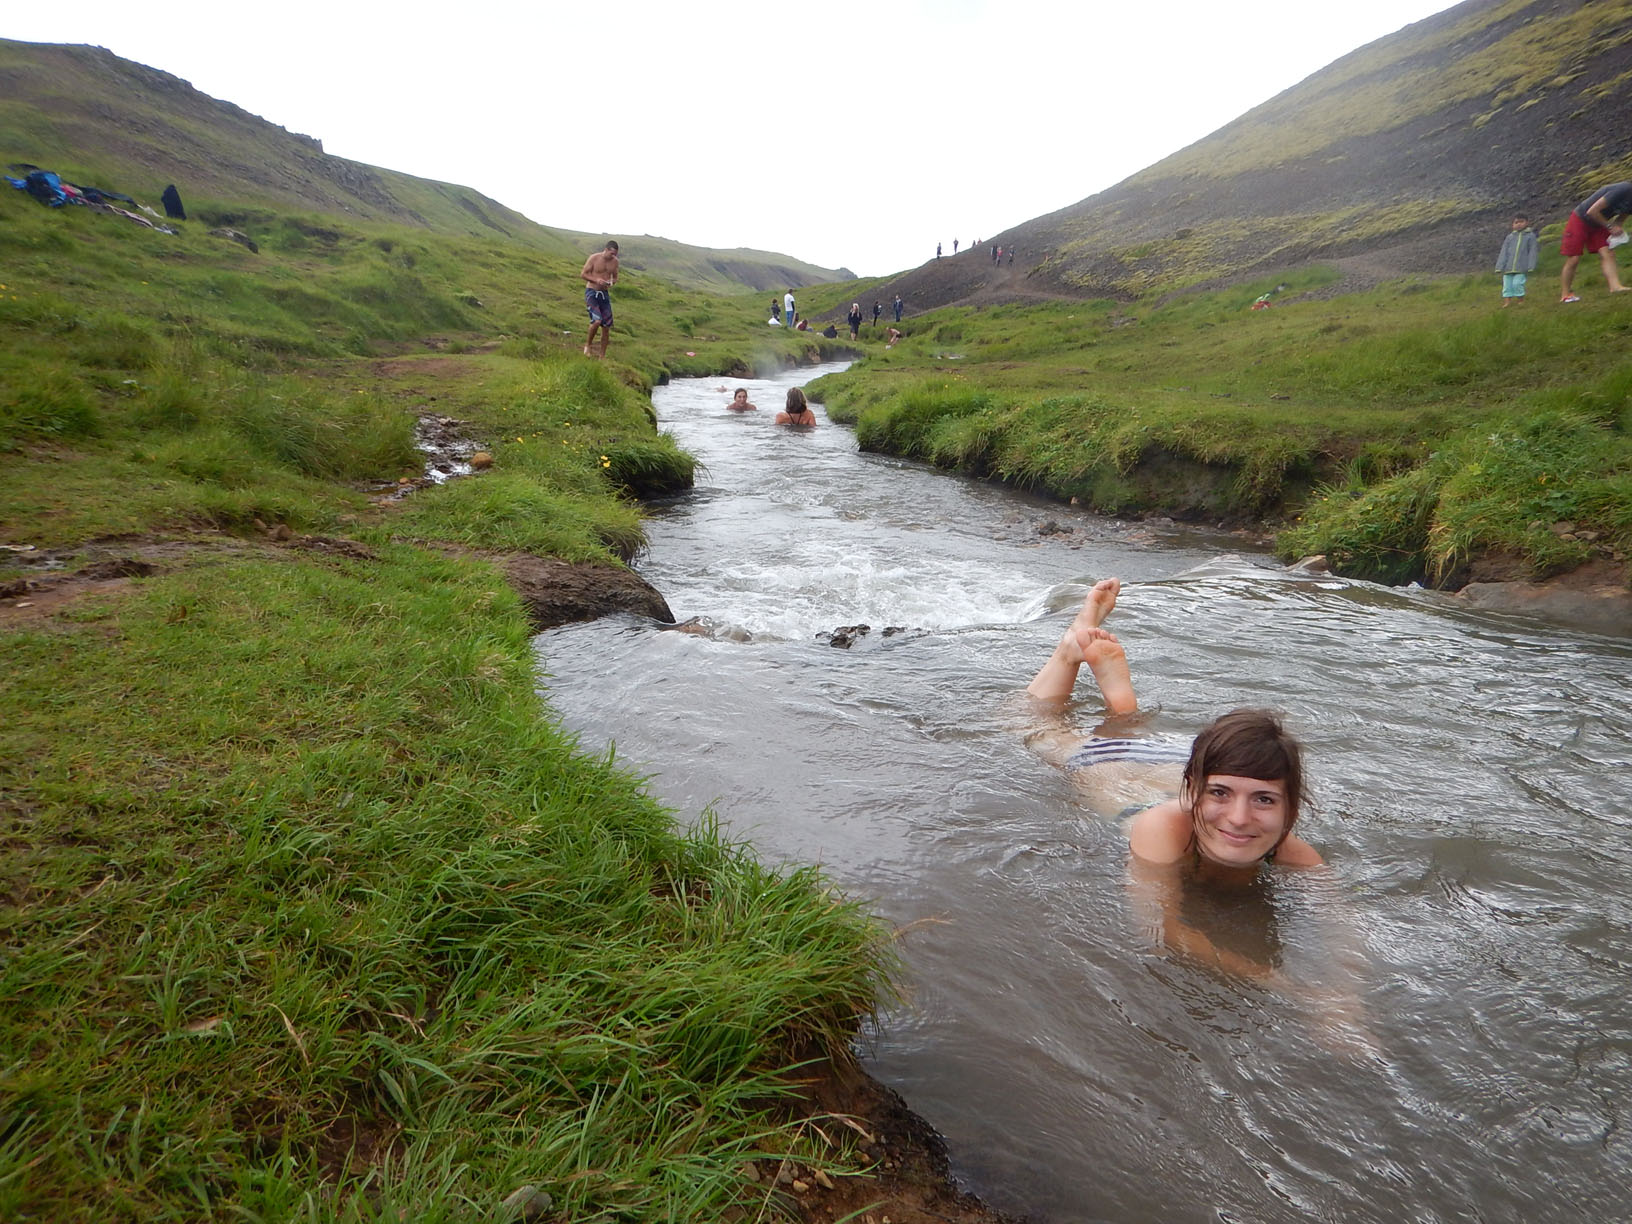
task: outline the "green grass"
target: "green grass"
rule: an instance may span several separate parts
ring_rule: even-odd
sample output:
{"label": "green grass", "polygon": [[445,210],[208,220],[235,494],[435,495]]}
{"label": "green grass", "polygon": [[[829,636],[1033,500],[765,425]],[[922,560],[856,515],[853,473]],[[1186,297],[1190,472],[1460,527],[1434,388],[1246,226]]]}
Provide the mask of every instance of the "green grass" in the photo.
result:
{"label": "green grass", "polygon": [[[717,835],[707,812],[686,832],[613,760],[582,754],[540,697],[526,618],[495,566],[471,556],[515,549],[616,566],[644,544],[640,499],[689,487],[695,461],[657,432],[648,390],[670,373],[779,368],[826,346],[766,329],[757,298],[705,298],[632,274],[620,285],[612,362],[583,359],[580,259],[520,243],[300,212],[189,201],[195,213],[254,233],[258,256],[190,225],[173,237],[76,209],[49,211],[10,191],[0,202],[0,540],[54,550],[70,569],[109,550],[155,548],[163,572],[0,628],[0,1163],[0,1218],[68,1220],[498,1219],[503,1198],[528,1183],[551,1195],[559,1220],[722,1219],[735,1204],[781,1219],[741,1170],[745,1160],[788,1153],[830,1169],[852,1160],[782,1108],[790,1062],[846,1048],[895,964],[884,931],[809,870],[771,871]],[[495,458],[491,471],[384,504],[370,491],[420,471],[411,430],[425,413],[454,416]],[[359,558],[272,545],[262,526],[352,537]]]}
{"label": "green grass", "polygon": [[[1542,577],[1590,557],[1632,547],[1632,364],[1625,356],[1632,314],[1594,285],[1579,312],[1553,307],[1557,254],[1549,248],[1523,305],[1500,311],[1494,277],[1406,280],[1363,294],[1302,299],[1334,279],[1322,268],[1220,290],[1119,305],[1103,302],[940,310],[915,319],[907,340],[811,387],[834,419],[855,422],[859,444],[1073,499],[1106,513],[1157,512],[1190,519],[1283,522],[1282,553],[1326,552],[1347,572],[1389,580],[1452,580],[1465,562],[1482,551],[1510,552]],[[1572,521],[1597,540],[1561,540],[1552,525]],[[1268,291],[1275,306],[1252,312],[1252,301]]]}
{"label": "green grass", "polygon": [[[706,812],[686,832],[612,759],[582,754],[539,696],[523,611],[484,554],[512,549],[615,565],[642,547],[640,499],[687,487],[694,461],[656,431],[648,391],[672,375],[765,372],[847,348],[765,325],[763,295],[689,292],[639,270],[638,239],[628,242],[611,362],[584,360],[579,250],[463,189],[379,173],[426,225],[367,210],[348,216],[203,181],[178,236],[0,194],[0,541],[55,548],[70,567],[121,536],[165,546],[161,572],[6,623],[0,655],[0,1218],[84,1220],[490,1218],[518,1185],[540,1186],[560,1220],[724,1219],[735,1205],[769,1211],[739,1171],[758,1152],[844,1162],[776,1108],[790,1060],[842,1048],[888,987],[895,961],[880,927],[808,871],[772,872],[718,836]],[[1568,312],[1547,309],[1548,252],[1532,304],[1497,313],[1493,278],[1402,282],[1359,297],[1298,301],[1334,279],[1318,266],[1286,276],[1271,311],[1246,310],[1275,281],[1124,303],[1086,301],[913,316],[906,342],[815,388],[864,443],[1118,511],[1291,521],[1281,548],[1330,552],[1350,573],[1447,575],[1483,548],[1515,552],[1542,574],[1630,540],[1628,313],[1599,295]],[[492,471],[382,505],[369,490],[418,471],[411,426],[425,412],[453,416],[494,455]],[[0,102],[0,132],[83,146],[58,168],[144,192],[66,110],[49,121]],[[272,546],[256,523],[353,537],[356,557]],[[806,313],[884,296],[880,281],[802,290]],[[207,235],[217,224],[249,232],[261,253]]]}
{"label": "green grass", "polygon": [[[499,459],[492,488],[452,488],[422,496],[406,516],[418,537],[587,557],[631,556],[643,542],[635,500],[688,487],[692,461],[656,432],[645,391],[670,374],[770,370],[832,350],[825,341],[768,330],[756,298],[705,298],[630,274],[618,288],[619,325],[608,370],[576,358],[584,330],[579,262],[501,242],[262,208],[197,212],[253,230],[263,245],[259,256],[188,226],[172,237],[80,209],[46,210],[18,191],[0,195],[0,453],[28,459],[0,491],[0,539],[39,542],[34,520],[50,511],[52,545],[136,530],[283,521],[300,530],[328,530],[367,506],[353,485],[392,480],[418,467],[409,436],[416,414],[433,409],[464,418]],[[519,493],[498,488],[519,479],[529,486]]]}
{"label": "green grass", "polygon": [[703,825],[686,834],[612,761],[582,756],[537,701],[526,625],[514,596],[487,567],[391,545],[374,562],[225,554],[145,582],[125,598],[84,605],[49,628],[3,639],[7,855],[0,870],[0,1216],[56,1220],[492,1218],[502,1198],[525,1182],[551,1193],[563,1220],[711,1219],[746,1193],[736,1170],[750,1150],[787,1151],[797,1140],[767,1114],[790,1049],[840,1044],[876,1000],[888,958],[879,929],[808,873],[772,874]]}

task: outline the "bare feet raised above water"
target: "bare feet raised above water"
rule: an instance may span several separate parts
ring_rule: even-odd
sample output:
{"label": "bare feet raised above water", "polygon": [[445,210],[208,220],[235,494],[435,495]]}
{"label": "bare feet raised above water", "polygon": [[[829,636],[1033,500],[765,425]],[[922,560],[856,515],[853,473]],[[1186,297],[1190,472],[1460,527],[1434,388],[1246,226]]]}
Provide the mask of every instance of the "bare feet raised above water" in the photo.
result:
{"label": "bare feet raised above water", "polygon": [[[1031,696],[1042,700],[1063,702],[1071,696],[1081,664],[1090,663],[1089,649],[1104,638],[1109,638],[1120,657],[1121,649],[1114,637],[1099,628],[1115,607],[1120,590],[1120,580],[1108,577],[1096,583],[1088,592],[1081,607],[1064,633],[1049,660],[1033,679],[1027,690]],[[1135,707],[1130,705],[1115,712],[1125,712]],[[1130,682],[1126,690],[1131,697]]]}
{"label": "bare feet raised above water", "polygon": [[1120,579],[1110,577],[1099,581],[1090,589],[1073,621],[1072,627],[1099,627],[1115,607],[1120,590]]}
{"label": "bare feet raised above water", "polygon": [[1108,712],[1114,714],[1130,713],[1137,709],[1137,701],[1123,647],[1113,634],[1101,628],[1090,628],[1083,631],[1079,639],[1083,650],[1084,660],[1089,666],[1103,695]]}

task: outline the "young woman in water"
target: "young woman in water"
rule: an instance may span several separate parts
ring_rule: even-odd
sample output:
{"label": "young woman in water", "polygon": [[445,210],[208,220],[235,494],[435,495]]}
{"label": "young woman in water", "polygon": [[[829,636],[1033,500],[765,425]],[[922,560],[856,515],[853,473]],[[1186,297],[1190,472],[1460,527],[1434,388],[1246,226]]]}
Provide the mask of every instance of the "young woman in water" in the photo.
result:
{"label": "young woman in water", "polygon": [[[1092,737],[1085,742],[1056,727],[1032,741],[1090,788],[1108,778],[1112,784],[1153,780],[1150,767],[1185,762],[1176,795],[1137,810],[1129,826],[1129,845],[1135,856],[1151,864],[1174,864],[1189,860],[1221,867],[1254,870],[1267,863],[1301,867],[1322,865],[1321,855],[1293,831],[1304,800],[1301,747],[1270,711],[1241,709],[1225,714],[1202,731],[1187,750],[1166,741]],[[1032,698],[1057,715],[1072,694],[1081,666],[1086,663],[1097,681],[1110,715],[1132,715],[1138,707],[1124,650],[1114,635],[1101,627],[1120,594],[1120,582],[1112,577],[1095,584],[1052,654],[1026,689]]]}
{"label": "young woman in water", "polygon": [[814,414],[810,409],[805,395],[801,388],[793,387],[787,393],[784,411],[779,412],[776,417],[774,423],[780,425],[815,426],[817,422]]}
{"label": "young woman in water", "polygon": [[733,398],[727,405],[728,410],[738,412],[756,411],[757,407],[747,399],[748,394],[746,388],[738,387],[734,393]]}
{"label": "young woman in water", "polygon": [[[1267,891],[1263,865],[1319,868],[1323,858],[1294,831],[1304,799],[1301,746],[1269,711],[1242,709],[1222,715],[1188,744],[1156,738],[1088,737],[1067,730],[1059,720],[1083,664],[1088,664],[1104,696],[1111,730],[1118,718],[1136,714],[1138,705],[1123,647],[1101,624],[1115,606],[1121,588],[1116,578],[1097,583],[1026,691],[1051,722],[1028,739],[1032,745],[1064,767],[1096,810],[1110,816],[1129,814],[1130,884],[1143,923],[1158,934],[1162,944],[1195,963],[1237,978],[1268,984],[1308,1007],[1320,1041],[1347,1056],[1373,1056],[1377,1049],[1358,990],[1363,962],[1346,927],[1323,922],[1318,943],[1326,952],[1292,970],[1283,966],[1280,903]],[[1319,877],[1304,880],[1302,896],[1320,896]]]}

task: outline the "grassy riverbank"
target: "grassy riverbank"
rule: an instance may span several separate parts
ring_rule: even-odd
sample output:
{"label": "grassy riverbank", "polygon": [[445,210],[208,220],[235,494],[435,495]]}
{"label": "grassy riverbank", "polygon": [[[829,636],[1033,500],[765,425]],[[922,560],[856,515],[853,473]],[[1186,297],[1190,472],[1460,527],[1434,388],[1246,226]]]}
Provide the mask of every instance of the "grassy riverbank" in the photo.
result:
{"label": "grassy riverbank", "polygon": [[[848,1131],[786,1122],[782,1073],[797,1054],[840,1050],[886,986],[892,960],[885,932],[808,871],[772,872],[701,824],[686,832],[612,761],[580,752],[539,695],[525,614],[495,567],[467,551],[516,549],[615,565],[643,543],[635,494],[689,483],[692,461],[654,431],[645,389],[665,373],[778,365],[819,352],[817,341],[765,332],[760,297],[699,299],[626,277],[612,364],[582,359],[577,263],[479,241],[268,214],[258,255],[190,226],[174,238],[79,210],[50,211],[8,192],[0,226],[0,542],[34,552],[0,554],[1,732],[0,1217],[43,1220],[503,1218],[499,1203],[525,1184],[549,1197],[548,1220],[720,1219],[739,1203],[764,1212],[770,1190],[742,1172],[749,1157],[794,1153],[807,1166],[838,1168]],[[495,455],[492,472],[394,502],[374,491],[418,470],[412,424],[425,411],[450,416]]]}
{"label": "grassy riverbank", "polygon": [[[1387,580],[1450,580],[1474,557],[1502,553],[1535,577],[1632,550],[1632,366],[1626,358],[1632,307],[1605,294],[1595,268],[1582,272],[1587,297],[1569,308],[1556,305],[1557,242],[1543,242],[1547,255],[1524,304],[1501,310],[1494,276],[1397,281],[1363,293],[1330,296],[1336,270],[1316,268],[1259,284],[1130,305],[1101,301],[945,309],[910,320],[907,341],[812,386],[835,419],[855,422],[861,445],[1051,493],[1111,514],[1159,513],[1195,520],[1264,521],[1278,525],[1283,555],[1324,552],[1346,573]],[[1273,293],[1269,310],[1248,309],[1263,293]]]}

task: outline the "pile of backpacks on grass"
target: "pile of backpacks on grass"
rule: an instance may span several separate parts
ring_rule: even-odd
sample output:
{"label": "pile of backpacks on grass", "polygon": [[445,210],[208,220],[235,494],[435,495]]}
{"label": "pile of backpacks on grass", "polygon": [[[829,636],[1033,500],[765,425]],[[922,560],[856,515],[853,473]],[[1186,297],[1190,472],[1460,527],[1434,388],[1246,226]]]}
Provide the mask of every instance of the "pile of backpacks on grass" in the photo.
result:
{"label": "pile of backpacks on grass", "polygon": [[[77,205],[121,216],[162,233],[173,234],[178,231],[168,225],[156,223],[160,218],[158,213],[127,195],[101,188],[73,184],[62,180],[57,173],[26,163],[11,163],[7,169],[24,177],[5,177],[14,188],[24,191],[49,208]],[[186,217],[177,188],[172,183],[163,191],[161,199],[167,218],[185,221]],[[140,213],[121,207],[115,201],[129,205]]]}

